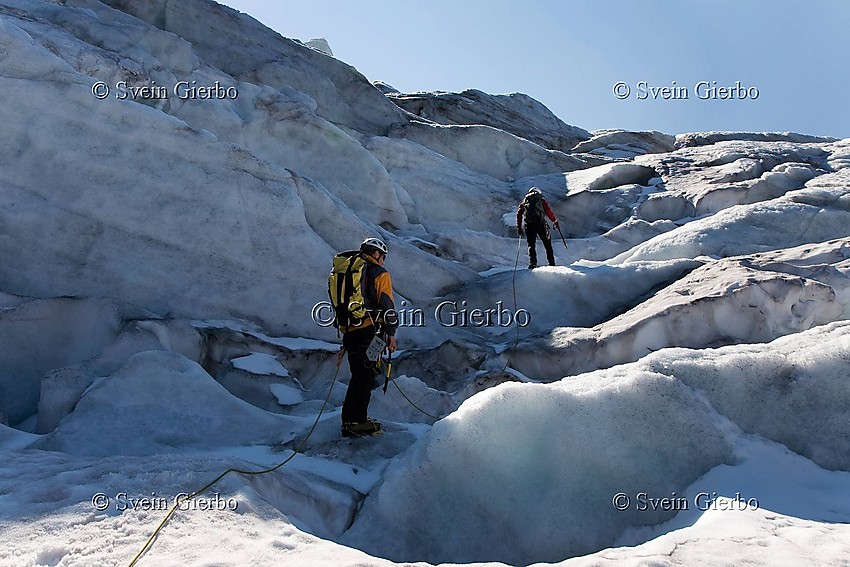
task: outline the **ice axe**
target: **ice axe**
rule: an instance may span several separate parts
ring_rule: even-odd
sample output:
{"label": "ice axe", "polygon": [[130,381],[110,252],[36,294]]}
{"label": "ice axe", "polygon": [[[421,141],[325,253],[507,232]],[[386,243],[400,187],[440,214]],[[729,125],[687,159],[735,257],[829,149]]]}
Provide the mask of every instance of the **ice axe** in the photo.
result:
{"label": "ice axe", "polygon": [[386,368],[385,381],[383,387],[383,393],[386,394],[390,377],[392,366],[392,351],[387,348],[388,357],[386,363]]}
{"label": "ice axe", "polygon": [[557,229],[561,237],[566,249],[568,250],[568,246],[567,245],[564,237],[561,231],[560,226],[559,224],[555,224],[555,226]]}

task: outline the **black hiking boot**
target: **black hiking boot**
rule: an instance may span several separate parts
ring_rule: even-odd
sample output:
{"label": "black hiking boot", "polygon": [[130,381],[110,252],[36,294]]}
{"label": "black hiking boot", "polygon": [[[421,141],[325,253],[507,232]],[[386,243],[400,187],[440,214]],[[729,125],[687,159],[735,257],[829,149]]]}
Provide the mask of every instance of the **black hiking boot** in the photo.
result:
{"label": "black hiking boot", "polygon": [[528,269],[531,270],[536,269],[538,267],[536,263],[531,263],[530,265],[529,263]]}
{"label": "black hiking boot", "polygon": [[376,435],[380,434],[382,431],[382,427],[379,421],[367,417],[367,420],[363,422],[343,422],[341,429],[341,433],[343,437],[360,437]]}

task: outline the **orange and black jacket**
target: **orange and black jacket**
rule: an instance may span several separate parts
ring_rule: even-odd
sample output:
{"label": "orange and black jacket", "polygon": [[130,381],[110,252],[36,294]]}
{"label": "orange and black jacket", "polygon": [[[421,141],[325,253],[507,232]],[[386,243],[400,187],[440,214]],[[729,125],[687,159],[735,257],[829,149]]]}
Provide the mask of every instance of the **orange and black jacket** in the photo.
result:
{"label": "orange and black jacket", "polygon": [[398,315],[395,310],[392,284],[390,274],[370,256],[364,255],[367,265],[365,271],[365,280],[363,284],[363,294],[369,313],[360,324],[341,328],[342,332],[364,329],[376,323],[380,324],[383,331],[393,337],[398,326]]}

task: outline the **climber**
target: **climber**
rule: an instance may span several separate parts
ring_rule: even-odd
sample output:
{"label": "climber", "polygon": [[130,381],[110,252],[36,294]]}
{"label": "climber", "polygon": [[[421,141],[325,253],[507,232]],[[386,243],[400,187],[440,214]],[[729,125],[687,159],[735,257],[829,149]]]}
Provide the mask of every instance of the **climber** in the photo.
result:
{"label": "climber", "polygon": [[359,250],[340,253],[334,259],[334,266],[329,279],[329,294],[336,313],[336,326],[343,335],[343,348],[347,352],[351,376],[343,406],[341,434],[345,437],[355,437],[378,434],[381,430],[381,424],[367,415],[372,390],[375,386],[375,378],[380,371],[381,355],[387,348],[391,353],[396,350],[395,332],[398,326],[398,317],[395,311],[391,276],[383,267],[388,251],[384,242],[376,238],[367,238],[362,243]]}
{"label": "climber", "polygon": [[549,266],[555,266],[554,254],[552,246],[548,223],[546,221],[546,216],[552,221],[556,229],[559,228],[559,223],[550,208],[540,189],[536,187],[532,187],[520,203],[517,210],[517,231],[519,236],[523,236],[523,226],[527,238],[529,259],[529,269],[537,268],[536,238],[540,237],[545,249]]}

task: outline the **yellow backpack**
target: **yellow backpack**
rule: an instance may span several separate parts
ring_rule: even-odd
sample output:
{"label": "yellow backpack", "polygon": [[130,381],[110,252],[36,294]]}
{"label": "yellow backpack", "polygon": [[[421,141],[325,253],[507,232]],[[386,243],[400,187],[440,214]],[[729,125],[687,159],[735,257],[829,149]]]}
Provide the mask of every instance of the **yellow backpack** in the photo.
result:
{"label": "yellow backpack", "polygon": [[358,250],[340,253],[333,258],[333,267],[328,278],[328,293],[335,312],[334,328],[358,326],[367,316],[366,300],[363,289],[366,276],[367,263]]}

